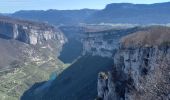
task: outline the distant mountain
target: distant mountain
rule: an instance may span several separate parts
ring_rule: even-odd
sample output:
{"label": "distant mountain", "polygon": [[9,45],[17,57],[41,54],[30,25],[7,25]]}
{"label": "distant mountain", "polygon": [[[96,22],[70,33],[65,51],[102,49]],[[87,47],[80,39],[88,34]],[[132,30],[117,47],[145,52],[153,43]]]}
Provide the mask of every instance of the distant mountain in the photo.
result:
{"label": "distant mountain", "polygon": [[97,11],[98,10],[85,9],[81,9],[83,10],[49,10],[45,11],[41,10],[25,11],[19,11],[11,15],[14,17],[25,19],[40,21],[44,21],[52,24],[59,25],[65,24],[70,25],[71,23],[71,25],[79,23],[84,23],[84,20],[88,18],[91,15]]}
{"label": "distant mountain", "polygon": [[115,3],[107,5],[106,8],[93,14],[87,21],[90,23],[98,23],[102,22],[109,23],[131,23],[144,24],[157,23],[161,24],[165,23],[169,23],[170,21],[170,15],[169,11],[170,9],[170,2],[166,2],[168,3],[164,3],[148,4],[140,4],[122,3]]}
{"label": "distant mountain", "polygon": [[105,7],[105,9],[99,10],[86,9],[80,10],[49,10],[45,11],[41,10],[29,11],[19,11],[11,15],[12,16],[19,18],[29,19],[34,20],[41,21],[45,21],[56,25],[60,25],[63,24],[68,25],[84,23],[129,23],[146,24],[155,23],[159,24],[170,23],[170,12],[169,14],[170,8],[170,2],[166,2],[166,3],[145,4],[141,4],[121,3],[116,3],[110,4]]}

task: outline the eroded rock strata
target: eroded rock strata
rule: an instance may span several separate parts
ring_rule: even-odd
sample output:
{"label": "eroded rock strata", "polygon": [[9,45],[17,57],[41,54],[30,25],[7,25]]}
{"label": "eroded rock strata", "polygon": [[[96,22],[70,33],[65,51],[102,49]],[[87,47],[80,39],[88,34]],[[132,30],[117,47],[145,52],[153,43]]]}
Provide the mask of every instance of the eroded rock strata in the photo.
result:
{"label": "eroded rock strata", "polygon": [[135,33],[123,38],[121,42],[121,47],[117,52],[114,57],[114,63],[113,70],[107,73],[100,73],[98,77],[98,99],[105,100],[169,100],[170,98],[170,83],[169,79],[170,75],[170,46],[169,39],[170,33],[169,28],[165,27],[151,27],[149,29]]}

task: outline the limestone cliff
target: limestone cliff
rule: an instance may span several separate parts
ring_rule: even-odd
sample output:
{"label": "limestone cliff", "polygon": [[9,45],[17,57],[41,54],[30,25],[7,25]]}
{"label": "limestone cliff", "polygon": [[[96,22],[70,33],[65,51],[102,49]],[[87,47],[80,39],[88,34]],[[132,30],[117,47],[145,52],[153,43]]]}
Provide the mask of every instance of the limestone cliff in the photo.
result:
{"label": "limestone cliff", "polygon": [[65,41],[65,40],[64,36],[61,31],[53,26],[48,25],[44,23],[33,22],[20,20],[16,19],[12,19],[7,17],[4,17],[0,16],[0,36],[4,38],[13,39],[21,41],[26,43],[35,45],[37,44],[41,44],[48,40],[53,39],[57,39],[62,45]]}
{"label": "limestone cliff", "polygon": [[[34,22],[16,19],[11,18],[2,16],[0,16],[0,38],[3,43],[1,45],[5,50],[5,47],[7,52],[13,52],[16,51],[12,56],[16,54],[17,55],[13,58],[23,59],[26,59],[23,57],[30,58],[30,60],[37,61],[38,59],[42,59],[42,57],[45,57],[46,58],[51,56],[52,54],[54,57],[59,55],[62,48],[62,47],[67,40],[63,33],[58,29],[55,27],[44,23]],[[10,51],[9,48],[12,47],[13,47],[13,51],[12,50]],[[7,46],[3,46],[4,44],[9,45]],[[10,58],[12,57],[8,57],[6,58]]]}
{"label": "limestone cliff", "polygon": [[128,28],[122,29],[116,28],[118,29],[112,29],[103,31],[91,32],[86,32],[84,35],[84,39],[82,40],[83,42],[83,54],[99,55],[100,56],[105,57],[109,57],[109,58],[113,56],[114,52],[118,49],[119,45],[119,42],[120,38],[129,34],[138,30],[140,28],[136,27],[133,27],[135,28]]}
{"label": "limestone cliff", "polygon": [[128,36],[123,38],[121,41],[121,46],[114,56],[114,64],[113,69],[111,72],[105,73],[100,73],[98,79],[98,98],[96,99],[107,100],[169,100],[170,98],[170,83],[169,79],[170,75],[170,40],[167,38],[170,36],[170,32],[168,27],[150,27],[142,31],[138,32],[137,32]]}

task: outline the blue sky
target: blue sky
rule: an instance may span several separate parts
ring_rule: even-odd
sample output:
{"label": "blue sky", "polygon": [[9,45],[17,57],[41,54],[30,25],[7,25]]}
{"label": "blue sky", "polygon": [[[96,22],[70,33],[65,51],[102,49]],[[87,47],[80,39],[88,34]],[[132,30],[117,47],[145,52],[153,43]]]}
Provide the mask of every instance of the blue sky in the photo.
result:
{"label": "blue sky", "polygon": [[71,9],[81,9],[85,8],[98,9],[103,9],[107,4],[112,3],[120,3],[124,2],[140,4],[148,4],[162,2],[166,2],[170,1],[170,0],[0,0],[0,13],[9,13],[14,12],[20,10],[39,10],[56,9],[62,10]]}

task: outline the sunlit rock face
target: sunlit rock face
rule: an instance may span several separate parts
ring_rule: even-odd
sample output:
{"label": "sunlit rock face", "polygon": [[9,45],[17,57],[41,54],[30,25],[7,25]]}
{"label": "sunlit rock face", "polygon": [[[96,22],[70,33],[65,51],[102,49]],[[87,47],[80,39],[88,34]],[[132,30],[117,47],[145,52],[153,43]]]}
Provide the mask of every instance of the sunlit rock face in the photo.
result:
{"label": "sunlit rock face", "polygon": [[41,44],[48,40],[53,40],[55,39],[60,40],[61,43],[64,43],[65,41],[64,36],[61,31],[56,28],[53,26],[48,25],[43,23],[38,23],[34,22],[24,21],[13,19],[8,18],[4,17],[0,17],[0,36],[4,38],[13,39],[17,40],[30,44],[34,45],[39,44]]}
{"label": "sunlit rock face", "polygon": [[[104,76],[107,78],[103,78],[99,77],[98,80],[98,98],[100,98],[103,100],[169,100],[170,98],[170,83],[169,79],[170,75],[170,41],[166,38],[170,36],[169,31],[170,33],[169,28],[164,28],[156,27],[156,29],[154,28],[147,29],[147,31],[142,31],[138,33],[135,33],[129,36],[122,39],[121,44],[122,45],[115,54],[114,59],[114,64],[113,69],[111,72],[103,74],[99,74],[99,76]],[[140,40],[136,38],[140,35],[141,36]],[[153,33],[157,36],[149,36]],[[130,44],[132,40],[133,40],[133,44]],[[157,32],[162,32],[158,35]],[[153,38],[157,40],[152,40]],[[156,41],[157,42],[152,42],[152,41]],[[145,40],[150,39],[147,41]],[[142,44],[140,45],[137,44]]]}
{"label": "sunlit rock face", "polygon": [[88,32],[84,34],[84,39],[82,40],[83,42],[84,47],[83,48],[83,54],[99,55],[100,56],[105,57],[109,57],[109,58],[113,56],[115,51],[119,48],[119,42],[120,38],[129,34],[138,30],[138,28],[136,27],[132,28],[122,29],[113,29],[104,31],[94,32]]}
{"label": "sunlit rock face", "polygon": [[0,43],[1,56],[3,56],[3,58],[0,58],[0,64],[4,66],[7,65],[15,60],[23,62],[27,62],[26,59],[28,60],[35,61],[44,61],[42,60],[49,58],[47,59],[56,58],[58,55],[59,57],[60,51],[61,51],[63,46],[67,41],[67,39],[61,31],[56,27],[43,23],[28,21],[10,18],[8,17],[0,16],[0,37],[1,45]]}

